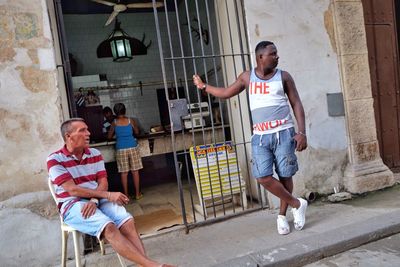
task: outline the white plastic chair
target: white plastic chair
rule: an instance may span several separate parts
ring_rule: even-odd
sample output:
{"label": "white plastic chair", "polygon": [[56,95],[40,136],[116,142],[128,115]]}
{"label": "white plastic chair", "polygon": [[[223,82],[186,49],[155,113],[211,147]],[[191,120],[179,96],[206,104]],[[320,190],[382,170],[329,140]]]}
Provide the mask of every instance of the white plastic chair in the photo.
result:
{"label": "white plastic chair", "polygon": [[[64,223],[61,214],[60,217],[62,237],[62,267],[66,267],[67,253],[67,245],[68,237],[69,233],[72,233],[73,237],[75,257],[76,266],[81,267],[80,246],[79,240],[82,235],[79,231],[71,227]],[[57,206],[58,203],[53,185],[51,179],[48,179],[48,186],[53,198]],[[101,255],[105,255],[104,241],[99,239],[100,249]],[[117,253],[116,253],[122,267],[127,267],[122,257]]]}

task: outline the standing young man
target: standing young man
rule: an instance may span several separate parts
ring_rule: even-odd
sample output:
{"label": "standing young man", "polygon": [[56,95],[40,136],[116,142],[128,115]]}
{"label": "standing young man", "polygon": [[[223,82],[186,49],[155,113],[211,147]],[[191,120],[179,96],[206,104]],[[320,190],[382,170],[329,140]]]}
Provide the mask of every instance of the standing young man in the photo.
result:
{"label": "standing young man", "polygon": [[[294,151],[302,151],[307,148],[307,141],[305,129],[305,119],[304,110],[293,79],[289,73],[277,68],[279,58],[276,47],[271,41],[263,41],[257,44],[255,51],[257,66],[252,70],[241,73],[235,82],[227,88],[219,88],[204,83],[197,74],[193,76],[193,81],[196,87],[219,98],[229,98],[240,93],[247,88],[253,124],[252,151],[252,169],[253,177],[265,188],[280,199],[280,210],[277,220],[278,233],[283,235],[291,232],[286,216],[288,205],[292,207],[295,230],[301,230],[305,223],[305,215],[307,207],[307,201],[301,198],[296,198],[292,195],[293,187],[292,177],[298,170],[297,158]],[[295,131],[288,100],[293,111],[297,122],[298,132]],[[273,165],[279,177],[279,181],[273,177]]]}

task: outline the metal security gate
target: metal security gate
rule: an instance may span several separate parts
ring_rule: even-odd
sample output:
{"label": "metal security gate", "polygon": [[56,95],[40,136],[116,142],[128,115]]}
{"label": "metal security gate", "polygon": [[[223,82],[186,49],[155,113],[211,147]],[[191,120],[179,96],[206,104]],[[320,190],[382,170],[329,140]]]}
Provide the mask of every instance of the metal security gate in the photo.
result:
{"label": "metal security gate", "polygon": [[[148,138],[145,151],[146,156],[164,154],[173,155],[174,163],[170,168],[177,178],[178,191],[182,216],[186,228],[227,218],[265,207],[266,191],[260,189],[254,179],[250,179],[251,122],[246,91],[228,100],[218,99],[204,93],[193,86],[192,75],[198,73],[205,82],[222,88],[234,82],[240,73],[251,68],[251,63],[244,16],[243,0],[152,0],[153,10],[144,10],[154,20],[157,42],[153,42],[153,47],[159,50],[160,63],[153,59],[140,69],[143,73],[157,63],[161,65],[162,77],[153,70],[155,77],[144,83],[131,79],[129,83],[96,87],[97,92],[108,90],[115,92],[129,88],[130,92],[146,86],[150,87],[159,86],[162,78],[163,89],[153,88],[158,102],[158,108],[162,114],[160,127],[167,133],[161,138]],[[63,4],[70,3],[70,0],[47,0],[53,3],[62,60],[59,66],[64,73],[70,116],[77,116],[66,32],[64,21]],[[84,0],[79,14],[103,14],[93,2]],[[122,100],[109,97],[110,104]],[[64,5],[74,10],[81,5]],[[135,73],[130,64],[124,70]],[[109,152],[108,143],[101,153]],[[156,3],[163,1],[162,8]],[[148,31],[154,30],[150,24]],[[141,11],[134,11],[132,16]],[[108,64],[108,60],[101,63]],[[129,102],[131,98],[124,98]]]}
{"label": "metal security gate", "polygon": [[380,149],[381,156],[385,164],[394,171],[400,171],[400,98],[399,67],[398,69],[399,60],[398,53],[399,41],[396,30],[396,12],[399,19],[400,17],[400,4],[392,0],[362,0],[363,5],[365,20],[371,77],[372,91],[374,102],[375,117],[377,126],[377,133]]}
{"label": "metal security gate", "polygon": [[187,227],[218,220],[262,207],[253,199],[254,195],[260,196],[260,192],[253,192],[249,173],[250,169],[248,156],[251,124],[248,117],[248,106],[246,93],[226,101],[204,94],[193,85],[192,75],[198,73],[205,82],[222,88],[233,82],[242,71],[250,69],[250,58],[245,27],[243,4],[241,0],[224,0],[164,1],[164,10],[157,9],[153,0],[155,20],[165,93],[168,105],[168,114],[170,125],[174,160],[184,222]]}

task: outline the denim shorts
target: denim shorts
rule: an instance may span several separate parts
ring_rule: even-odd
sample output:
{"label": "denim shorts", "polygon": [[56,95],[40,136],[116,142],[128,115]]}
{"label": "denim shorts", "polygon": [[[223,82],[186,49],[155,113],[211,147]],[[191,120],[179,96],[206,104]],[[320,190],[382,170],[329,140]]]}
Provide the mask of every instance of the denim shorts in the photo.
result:
{"label": "denim shorts", "polygon": [[252,171],[253,177],[257,179],[273,175],[273,165],[275,165],[275,170],[278,176],[282,179],[292,177],[297,172],[298,168],[297,158],[295,154],[295,150],[296,144],[293,138],[295,134],[294,128],[290,128],[288,129],[282,130],[276,133],[259,135],[257,134],[253,135],[251,142],[252,144]]}
{"label": "denim shorts", "polygon": [[132,218],[133,218],[131,214],[127,212],[124,207],[114,203],[110,202],[105,199],[101,199],[98,207],[95,214],[86,219],[82,217],[81,210],[84,204],[89,201],[85,199],[81,199],[81,200],[73,204],[66,212],[63,219],[66,224],[79,231],[88,235],[95,236],[100,239],[101,234],[108,223],[113,223],[119,228],[127,221]]}

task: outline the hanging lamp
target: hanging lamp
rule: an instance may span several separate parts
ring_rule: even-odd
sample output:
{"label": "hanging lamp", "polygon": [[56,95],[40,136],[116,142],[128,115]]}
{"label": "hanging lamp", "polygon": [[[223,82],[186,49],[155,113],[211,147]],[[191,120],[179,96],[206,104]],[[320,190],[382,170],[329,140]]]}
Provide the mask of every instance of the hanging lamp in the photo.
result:
{"label": "hanging lamp", "polygon": [[120,28],[120,23],[117,18],[115,21],[115,25],[114,29],[108,38],[109,43],[110,45],[113,58],[113,61],[118,62],[123,62],[131,60],[133,58],[132,55],[129,35],[124,31]]}
{"label": "hanging lamp", "polygon": [[121,23],[116,20],[114,29],[113,30],[104,41],[101,42],[97,48],[97,57],[100,58],[112,57],[114,62],[124,62],[130,60],[135,56],[147,54],[147,50],[151,45],[152,41],[150,40],[147,45],[144,43],[146,37],[144,33],[143,33],[142,41],[130,36],[126,32],[121,29],[120,25]]}

